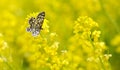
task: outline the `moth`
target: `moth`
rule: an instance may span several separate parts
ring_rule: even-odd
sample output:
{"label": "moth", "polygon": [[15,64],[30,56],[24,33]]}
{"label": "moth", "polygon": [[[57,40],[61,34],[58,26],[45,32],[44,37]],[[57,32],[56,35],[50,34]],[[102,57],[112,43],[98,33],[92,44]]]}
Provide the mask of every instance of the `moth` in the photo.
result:
{"label": "moth", "polygon": [[35,17],[31,17],[28,22],[30,26],[28,28],[27,26],[27,31],[32,33],[33,36],[35,36],[39,35],[40,32],[43,28],[42,27],[44,20],[45,16],[45,12],[41,12],[37,15],[36,19]]}

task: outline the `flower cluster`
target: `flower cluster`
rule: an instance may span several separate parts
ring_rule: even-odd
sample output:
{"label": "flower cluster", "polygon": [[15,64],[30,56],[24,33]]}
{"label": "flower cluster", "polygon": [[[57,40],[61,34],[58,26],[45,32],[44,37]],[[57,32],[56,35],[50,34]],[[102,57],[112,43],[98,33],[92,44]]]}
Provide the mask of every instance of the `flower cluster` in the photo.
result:
{"label": "flower cluster", "polygon": [[75,23],[74,29],[73,33],[75,34],[71,37],[70,41],[70,45],[68,49],[69,50],[68,53],[68,59],[70,64],[69,64],[71,68],[69,69],[74,70],[109,70],[111,69],[108,61],[109,57],[111,57],[111,54],[104,53],[106,52],[104,51],[108,50],[104,42],[100,41],[99,37],[100,38],[101,31],[98,30],[98,24],[95,22],[90,18],[85,16],[86,17],[79,17]]}
{"label": "flower cluster", "polygon": [[[60,35],[50,30],[48,25],[49,21],[46,19],[45,18],[42,27],[42,29],[39,34],[36,35],[38,36],[33,36],[32,37],[31,32],[27,32],[26,29],[29,25],[28,22],[31,17],[35,17],[39,14],[37,13],[33,13],[29,15],[28,16],[25,23],[25,24],[20,27],[19,28],[17,33],[20,35],[18,37],[15,33],[15,32],[6,33],[2,34],[1,32],[0,35],[0,46],[1,44],[0,51],[0,69],[5,70],[5,69],[10,70],[17,70],[15,69],[24,70],[69,70],[101,70],[99,69],[107,70],[111,70],[110,65],[108,61],[109,59],[112,55],[105,52],[108,50],[108,49],[104,42],[100,41],[100,36],[101,32],[98,27],[100,26],[90,18],[86,16],[84,17],[79,17],[75,23],[74,27],[73,28],[73,35],[67,38],[70,40],[67,42],[66,42],[63,40],[61,40],[67,44],[63,45],[62,44],[58,39]],[[8,34],[11,37],[4,37],[4,34],[6,35]],[[5,38],[7,38],[12,38],[9,40]],[[17,25],[16,23],[14,27],[18,26]]]}
{"label": "flower cluster", "polygon": [[[111,67],[114,70],[119,70],[120,60],[119,61],[120,51],[120,19],[119,21],[120,15],[120,0],[52,0],[52,2],[48,0],[9,0],[0,0],[0,33],[0,70],[48,70],[53,69],[68,70],[78,70],[76,69],[83,70],[100,69],[105,70],[107,66],[108,70],[110,68],[109,65],[108,59],[110,61]],[[30,12],[35,12],[37,11],[45,11],[46,15],[43,25],[37,25],[38,21],[37,17],[40,12],[36,13],[32,13]],[[78,16],[90,16],[92,17],[90,18],[88,17],[79,17],[77,21],[73,24],[75,20]],[[30,23],[29,22],[32,18],[35,22]],[[28,16],[25,23],[25,21],[26,15],[28,15]],[[94,22],[91,18],[92,18],[97,22]],[[39,21],[42,22],[43,19]],[[112,53],[112,58],[110,58]],[[31,13],[30,15],[28,14]]]}
{"label": "flower cluster", "polygon": [[[100,37],[101,31],[99,31],[98,24],[95,22],[90,18],[86,16],[84,17],[79,17],[75,23],[73,34],[75,35],[71,36],[71,37],[69,41],[69,45],[68,45],[66,50],[62,50],[58,48],[60,48],[60,42],[56,40],[58,35],[56,33],[49,31],[48,21],[45,18],[45,20],[42,27],[43,29],[40,34],[36,37],[32,36],[28,33],[24,33],[26,34],[21,37],[24,37],[24,39],[28,40],[25,44],[20,47],[20,51],[21,55],[25,55],[23,57],[23,64],[25,69],[40,70],[46,69],[49,70],[68,70],[66,69],[73,70],[97,70],[101,69],[106,70],[111,70],[110,65],[108,61],[111,56],[111,54],[105,53],[108,49],[104,42],[100,41]],[[31,15],[32,16],[35,14]],[[20,39],[21,41],[21,38]]]}
{"label": "flower cluster", "polygon": [[[49,27],[47,24],[48,22],[45,18],[45,22],[43,24],[43,30],[42,30],[40,35],[39,36],[32,39],[29,37],[33,37],[31,36],[27,36],[25,35],[27,39],[31,39],[27,42],[30,43],[26,45],[21,48],[21,52],[24,56],[23,64],[29,64],[25,67],[28,68],[37,70],[42,69],[40,70],[44,69],[57,70],[63,69],[62,70],[70,69],[68,70],[76,70],[80,69],[87,70],[93,70],[91,69],[98,70],[100,69],[107,70],[105,69],[109,70],[111,69],[108,61],[109,59],[112,55],[104,52],[107,50],[109,50],[108,49],[104,42],[100,41],[100,37],[101,31],[99,31],[98,24],[95,22],[90,18],[85,16],[86,17],[79,17],[76,22],[75,20],[74,32],[73,30],[74,35],[70,38],[70,42],[66,50],[61,50],[59,49],[60,45],[59,44],[61,43],[56,40],[57,35],[56,33],[52,33],[49,31]],[[28,32],[27,34],[29,35]]]}
{"label": "flower cluster", "polygon": [[[21,36],[25,38],[24,39],[28,40],[24,46],[24,44],[20,47],[20,51],[21,55],[25,55],[23,57],[23,65],[26,64],[24,68],[28,68],[34,70],[42,70],[46,69],[50,70],[48,69],[53,70],[59,70],[63,68],[65,64],[66,66],[68,63],[68,61],[64,59],[66,58],[64,57],[66,53],[62,50],[59,50],[59,43],[61,43],[56,40],[57,34],[53,32],[51,32],[49,31],[48,20],[45,19],[42,27],[44,29],[42,29],[40,34],[39,35],[35,37],[30,35],[30,34],[26,32],[25,35]],[[29,16],[33,16],[38,13],[34,13]],[[27,20],[27,22],[29,18],[28,16]],[[26,27],[26,26],[27,25],[23,26]],[[21,41],[21,38],[20,39]]]}

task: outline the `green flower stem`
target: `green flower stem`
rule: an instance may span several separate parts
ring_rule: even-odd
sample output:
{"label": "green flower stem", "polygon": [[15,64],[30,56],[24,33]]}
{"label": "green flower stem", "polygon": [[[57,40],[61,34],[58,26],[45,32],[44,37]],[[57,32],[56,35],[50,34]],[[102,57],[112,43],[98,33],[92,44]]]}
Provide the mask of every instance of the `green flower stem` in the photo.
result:
{"label": "green flower stem", "polygon": [[[101,57],[99,55],[98,57],[103,70],[106,70],[103,62],[102,61]],[[94,52],[96,48],[95,47],[95,46],[92,41],[91,38],[89,38],[94,50]]]}
{"label": "green flower stem", "polygon": [[4,62],[10,69],[11,70],[15,70],[7,63],[9,62],[4,61]]}
{"label": "green flower stem", "polygon": [[[9,68],[10,70],[14,70],[13,69],[10,64],[7,63],[9,62],[3,61]],[[1,55],[0,55],[1,58],[3,56]]]}
{"label": "green flower stem", "polygon": [[111,18],[111,17],[106,10],[102,1],[103,0],[99,0],[101,8],[102,8],[102,10],[106,16],[109,20],[110,22],[111,20],[111,23],[115,26],[117,33],[119,33],[120,35],[120,30],[118,26],[116,21]]}

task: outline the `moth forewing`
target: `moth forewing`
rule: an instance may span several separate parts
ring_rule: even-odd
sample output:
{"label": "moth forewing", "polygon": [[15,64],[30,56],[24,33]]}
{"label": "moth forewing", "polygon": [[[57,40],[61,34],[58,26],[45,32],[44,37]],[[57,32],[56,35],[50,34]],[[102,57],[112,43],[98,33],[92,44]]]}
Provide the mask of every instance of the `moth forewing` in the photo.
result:
{"label": "moth forewing", "polygon": [[44,21],[45,13],[46,12],[43,12],[39,13],[36,19],[37,20],[37,24],[41,27],[38,28],[42,29],[42,25]]}
{"label": "moth forewing", "polygon": [[38,14],[37,19],[40,18],[40,19],[44,19],[45,15],[45,12],[42,12]]}

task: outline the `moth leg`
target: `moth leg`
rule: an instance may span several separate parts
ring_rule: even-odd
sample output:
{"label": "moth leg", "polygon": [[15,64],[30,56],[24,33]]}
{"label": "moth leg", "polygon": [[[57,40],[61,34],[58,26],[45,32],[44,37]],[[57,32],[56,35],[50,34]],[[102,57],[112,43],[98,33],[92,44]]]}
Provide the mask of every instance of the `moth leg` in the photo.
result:
{"label": "moth leg", "polygon": [[31,32],[31,28],[29,27],[28,26],[26,30],[29,32]]}

